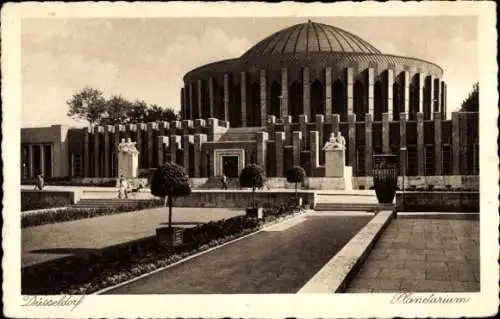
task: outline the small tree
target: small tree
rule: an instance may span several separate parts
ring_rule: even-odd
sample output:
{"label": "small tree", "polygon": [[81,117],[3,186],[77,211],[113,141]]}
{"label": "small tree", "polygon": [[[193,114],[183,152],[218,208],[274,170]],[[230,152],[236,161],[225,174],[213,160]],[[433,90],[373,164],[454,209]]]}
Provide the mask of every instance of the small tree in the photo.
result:
{"label": "small tree", "polygon": [[173,197],[187,196],[191,193],[191,189],[189,185],[188,178],[183,167],[173,163],[166,163],[154,171],[151,181],[151,195],[164,198],[169,208],[169,220],[168,224],[169,228],[172,228],[172,215]]}
{"label": "small tree", "polygon": [[479,84],[477,81],[473,86],[472,90],[468,95],[466,99],[464,99],[461,105],[460,111],[465,112],[479,112]]}
{"label": "small tree", "polygon": [[92,128],[94,124],[98,124],[102,118],[106,115],[106,101],[104,97],[103,98],[103,93],[99,90],[88,87],[86,87],[73,95],[70,100],[66,102],[69,108],[67,115],[73,118],[79,119],[83,119],[88,121]]}
{"label": "small tree", "polygon": [[293,166],[295,167],[289,168],[286,172],[286,176],[287,182],[296,184],[295,185],[295,196],[297,199],[297,193],[298,183],[303,183],[305,179],[306,175],[305,171],[302,167],[298,166]]}
{"label": "small tree", "polygon": [[252,204],[254,208],[256,208],[255,201],[255,189],[263,187],[266,179],[264,169],[260,166],[256,164],[250,164],[244,168],[241,173],[239,177],[239,183],[241,187],[252,187]]}

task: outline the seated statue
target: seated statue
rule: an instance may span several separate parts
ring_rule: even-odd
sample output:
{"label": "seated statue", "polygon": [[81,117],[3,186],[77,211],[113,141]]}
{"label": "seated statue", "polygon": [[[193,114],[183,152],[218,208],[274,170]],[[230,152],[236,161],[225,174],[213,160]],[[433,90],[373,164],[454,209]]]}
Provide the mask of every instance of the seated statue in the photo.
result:
{"label": "seated statue", "polygon": [[323,149],[323,150],[340,149],[345,149],[345,140],[340,131],[336,132],[338,133],[331,133],[330,136],[329,140],[325,145]]}

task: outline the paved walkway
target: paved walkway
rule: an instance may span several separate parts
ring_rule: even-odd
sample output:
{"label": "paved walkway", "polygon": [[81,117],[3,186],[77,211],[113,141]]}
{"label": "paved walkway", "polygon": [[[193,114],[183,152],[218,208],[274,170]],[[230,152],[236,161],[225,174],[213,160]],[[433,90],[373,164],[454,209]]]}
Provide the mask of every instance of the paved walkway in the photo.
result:
{"label": "paved walkway", "polygon": [[347,289],[346,293],[393,292],[403,291],[418,292],[476,292],[480,291],[479,246],[479,220],[427,219],[406,219],[399,218],[392,221],[379,240],[362,267]]}
{"label": "paved walkway", "polygon": [[312,212],[278,224],[272,228],[231,244],[219,248],[177,265],[107,292],[105,294],[179,294],[284,293],[295,293],[370,220],[373,216],[340,216],[323,214],[317,215]]}
{"label": "paved walkway", "polygon": [[[157,227],[168,222],[168,208],[162,207],[135,212],[125,213],[59,223],[26,228],[22,228],[22,267],[33,265],[39,263],[93,250],[107,247],[154,235]],[[173,207],[172,222],[178,227],[192,227],[199,224],[245,214],[243,210],[216,208],[189,208]]]}

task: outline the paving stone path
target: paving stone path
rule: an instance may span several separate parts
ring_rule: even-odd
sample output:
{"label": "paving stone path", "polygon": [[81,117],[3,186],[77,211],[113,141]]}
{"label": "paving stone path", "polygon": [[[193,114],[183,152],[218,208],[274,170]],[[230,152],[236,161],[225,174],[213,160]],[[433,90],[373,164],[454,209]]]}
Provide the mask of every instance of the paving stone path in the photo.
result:
{"label": "paving stone path", "polygon": [[480,288],[479,245],[479,220],[427,219],[394,219],[379,240],[362,267],[347,289],[346,293],[395,292],[403,291],[416,292],[478,292]]}

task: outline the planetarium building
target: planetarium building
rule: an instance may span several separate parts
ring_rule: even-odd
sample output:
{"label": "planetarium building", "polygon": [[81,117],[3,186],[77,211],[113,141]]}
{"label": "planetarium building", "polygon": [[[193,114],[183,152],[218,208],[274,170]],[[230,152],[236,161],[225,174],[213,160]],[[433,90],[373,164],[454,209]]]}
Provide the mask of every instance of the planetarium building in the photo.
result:
{"label": "planetarium building", "polygon": [[279,31],[257,43],[240,57],[198,67],[184,75],[184,86],[181,90],[181,121],[142,123],[78,129],[56,127],[44,128],[48,133],[38,134],[36,129],[22,130],[23,177],[28,180],[41,171],[76,178],[116,177],[118,144],[125,138],[135,142],[139,153],[138,168],[153,168],[167,161],[179,163],[194,178],[208,178],[223,175],[236,178],[245,165],[254,161],[263,166],[268,177],[282,177],[286,169],[294,165],[301,165],[310,177],[325,177],[325,155],[322,149],[332,132],[341,132],[345,140],[345,166],[352,167],[353,187],[370,187],[373,154],[392,153],[400,156],[400,163],[408,177],[478,175],[478,113],[453,112],[451,118],[447,120],[446,85],[442,80],[443,70],[436,64],[413,57],[404,57],[382,52],[360,37],[333,26],[308,21]]}

